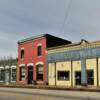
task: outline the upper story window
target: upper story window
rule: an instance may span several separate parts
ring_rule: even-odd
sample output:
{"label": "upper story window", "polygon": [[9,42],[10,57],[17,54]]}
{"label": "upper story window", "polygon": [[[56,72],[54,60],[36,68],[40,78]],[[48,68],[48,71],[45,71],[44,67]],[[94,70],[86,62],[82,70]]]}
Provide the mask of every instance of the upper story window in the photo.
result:
{"label": "upper story window", "polygon": [[40,44],[37,49],[38,56],[42,56],[42,46]]}
{"label": "upper story window", "polygon": [[21,59],[24,59],[24,49],[22,49],[21,52]]}

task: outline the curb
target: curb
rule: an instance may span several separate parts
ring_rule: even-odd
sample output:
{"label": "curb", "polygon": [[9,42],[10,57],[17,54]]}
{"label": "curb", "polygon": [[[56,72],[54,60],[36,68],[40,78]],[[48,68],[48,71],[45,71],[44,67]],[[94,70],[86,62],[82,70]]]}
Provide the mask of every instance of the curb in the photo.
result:
{"label": "curb", "polygon": [[94,88],[82,87],[78,88],[74,87],[76,88],[64,87],[55,87],[45,86],[33,85],[35,86],[23,85],[24,86],[20,85],[0,85],[0,87],[9,88],[20,88],[33,89],[39,89],[52,90],[58,90],[71,91],[81,91],[86,92],[84,91],[89,92],[100,92],[100,88]]}

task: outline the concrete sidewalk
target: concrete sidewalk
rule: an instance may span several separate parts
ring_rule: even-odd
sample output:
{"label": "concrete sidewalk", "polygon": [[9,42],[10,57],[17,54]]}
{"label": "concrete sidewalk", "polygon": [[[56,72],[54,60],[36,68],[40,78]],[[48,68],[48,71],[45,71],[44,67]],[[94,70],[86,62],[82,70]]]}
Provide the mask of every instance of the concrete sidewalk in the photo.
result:
{"label": "concrete sidewalk", "polygon": [[50,96],[59,97],[72,98],[76,99],[91,100],[100,100],[100,93],[94,92],[86,92],[80,91],[82,92],[78,91],[67,91],[59,90],[61,91],[55,90],[51,90],[37,89],[32,89],[18,88],[2,88],[1,86],[0,91],[0,92],[4,92],[15,93],[19,93],[28,94],[39,95]]}
{"label": "concrete sidewalk", "polygon": [[89,86],[85,87],[86,86],[82,87],[81,86],[79,87],[62,87],[64,86],[59,87],[55,86],[41,85],[21,85],[13,84],[11,85],[0,85],[0,87],[11,88],[22,88],[26,89],[24,88],[33,89],[39,89],[52,90],[58,90],[62,91],[60,90],[71,91],[79,91],[92,92],[100,92],[100,87],[87,87]]}

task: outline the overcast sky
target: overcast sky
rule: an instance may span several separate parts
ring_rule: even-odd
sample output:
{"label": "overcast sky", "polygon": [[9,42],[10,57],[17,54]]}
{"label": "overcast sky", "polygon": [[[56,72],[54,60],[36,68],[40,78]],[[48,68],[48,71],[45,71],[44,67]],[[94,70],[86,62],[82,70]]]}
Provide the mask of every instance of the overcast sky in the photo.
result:
{"label": "overcast sky", "polygon": [[48,33],[65,38],[74,42],[79,41],[83,38],[89,41],[91,41],[100,40],[100,0],[0,0],[0,57],[5,56],[10,56],[17,57],[17,41],[22,39],[28,37],[40,34],[47,33]]}

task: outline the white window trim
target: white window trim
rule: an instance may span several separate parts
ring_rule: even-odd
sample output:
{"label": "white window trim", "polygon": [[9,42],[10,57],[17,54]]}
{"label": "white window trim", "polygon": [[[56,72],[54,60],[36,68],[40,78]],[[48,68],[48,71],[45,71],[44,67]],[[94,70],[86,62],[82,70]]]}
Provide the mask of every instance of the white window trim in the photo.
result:
{"label": "white window trim", "polygon": [[32,63],[28,63],[27,66],[34,66],[34,64]]}
{"label": "white window trim", "polygon": [[42,62],[37,62],[36,65],[40,65],[38,64],[44,65],[44,63]]}
{"label": "white window trim", "polygon": [[4,67],[2,66],[0,66],[0,69],[4,69]]}
{"label": "white window trim", "polygon": [[18,66],[22,67],[26,65],[25,64],[21,64]]}
{"label": "white window trim", "polygon": [[[11,66],[11,82],[14,83],[17,81],[12,81],[12,69],[16,69],[16,66]],[[16,73],[16,79],[17,77],[17,71]]]}
{"label": "white window trim", "polygon": [[2,82],[6,82],[4,81],[0,81],[0,83]]}
{"label": "white window trim", "polygon": [[42,43],[40,43],[36,46],[42,46]]}
{"label": "white window trim", "polygon": [[11,68],[11,69],[15,69],[16,67],[16,65],[12,65]]}
{"label": "white window trim", "polygon": [[39,58],[43,56],[38,56],[38,58]]}
{"label": "white window trim", "polygon": [[20,49],[23,50],[24,50],[24,48],[24,47]]}
{"label": "white window trim", "polygon": [[9,69],[11,67],[7,65],[6,67],[5,65],[5,69]]}

